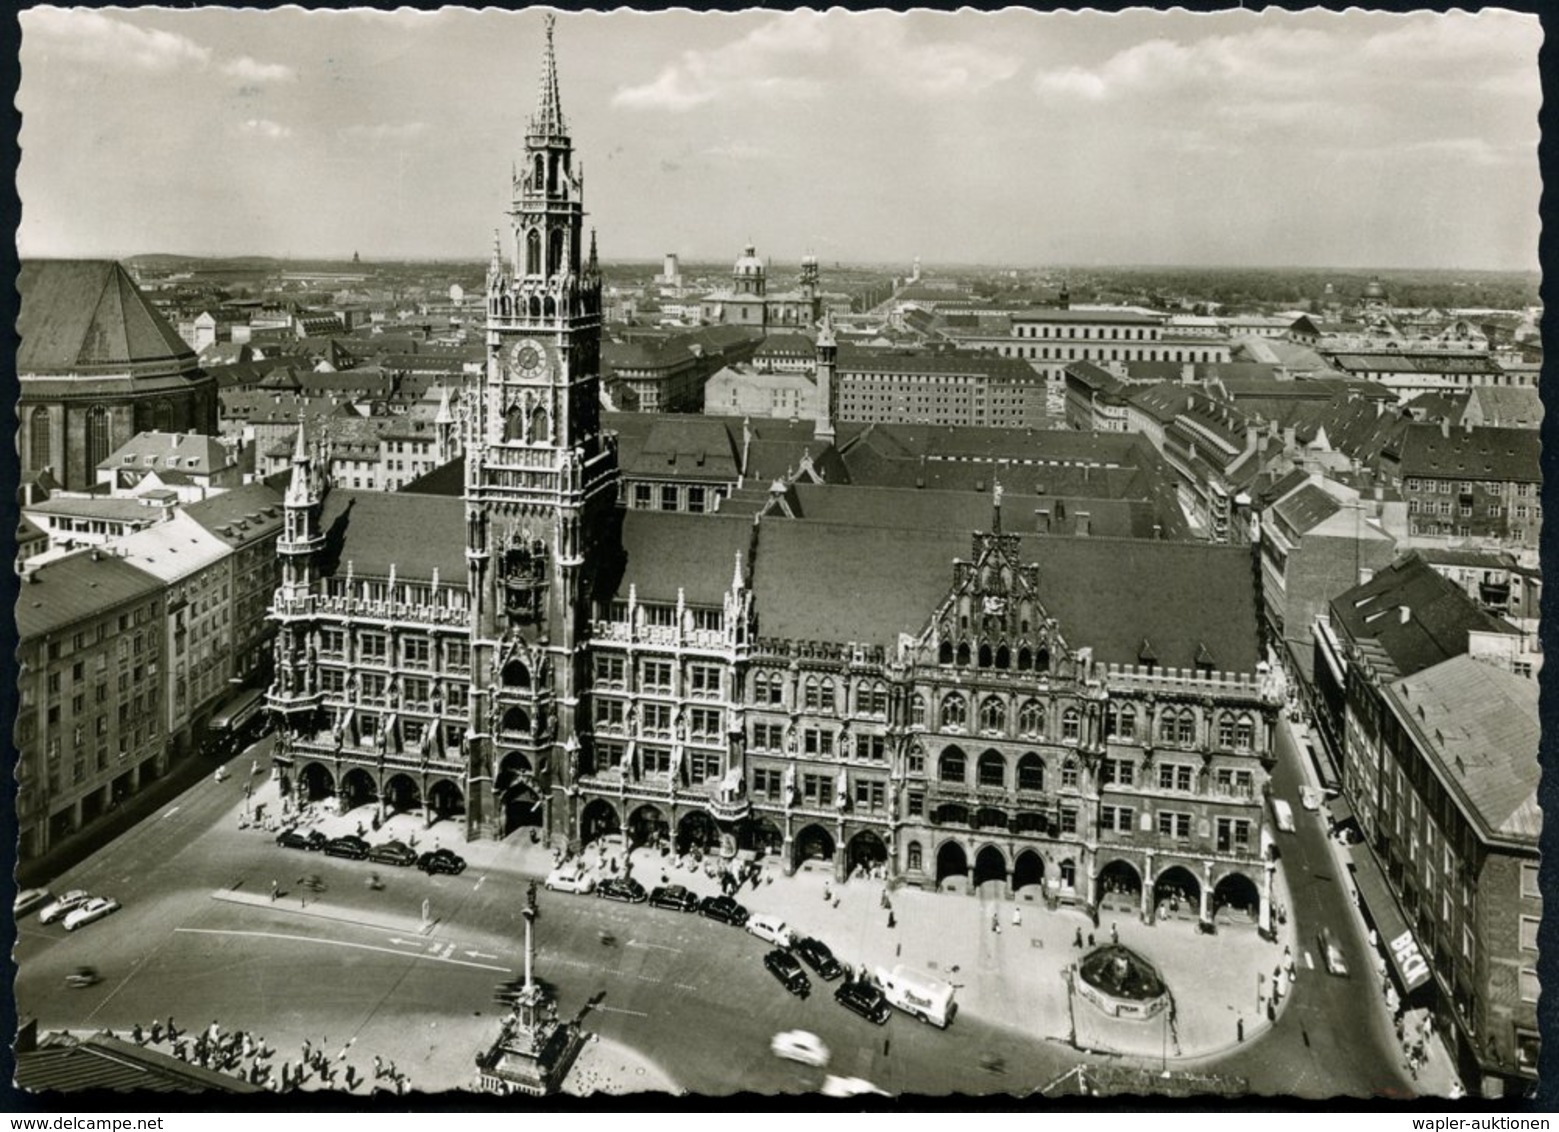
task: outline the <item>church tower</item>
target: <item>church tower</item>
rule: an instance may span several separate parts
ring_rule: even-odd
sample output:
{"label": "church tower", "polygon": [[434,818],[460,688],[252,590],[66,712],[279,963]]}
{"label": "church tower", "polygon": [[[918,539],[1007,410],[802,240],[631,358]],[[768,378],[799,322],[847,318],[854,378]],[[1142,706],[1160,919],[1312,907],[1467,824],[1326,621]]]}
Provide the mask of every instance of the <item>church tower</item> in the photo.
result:
{"label": "church tower", "polygon": [[496,836],[516,824],[540,824],[549,836],[575,837],[571,787],[576,713],[588,681],[586,643],[595,567],[608,560],[618,478],[615,445],[600,432],[599,369],[601,283],[594,245],[583,247],[583,180],[562,113],[553,43],[554,19],[548,15],[537,110],[528,124],[522,156],[512,176],[509,247],[496,237],[486,283],[487,353],[484,374],[467,380],[464,401],[465,496],[473,678],[467,745],[470,835]]}

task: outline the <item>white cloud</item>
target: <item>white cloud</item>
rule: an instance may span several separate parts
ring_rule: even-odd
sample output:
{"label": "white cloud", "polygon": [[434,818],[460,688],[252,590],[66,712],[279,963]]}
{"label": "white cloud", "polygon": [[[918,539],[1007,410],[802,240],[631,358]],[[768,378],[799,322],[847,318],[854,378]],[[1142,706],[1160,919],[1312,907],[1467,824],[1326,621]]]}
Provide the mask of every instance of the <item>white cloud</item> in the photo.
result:
{"label": "white cloud", "polygon": [[241,134],[272,140],[290,137],[293,131],[287,126],[269,119],[251,118],[240,123],[237,128]]}
{"label": "white cloud", "polygon": [[405,123],[359,124],[343,128],[340,132],[342,138],[375,142],[384,141],[406,141],[423,134],[430,128],[426,122],[414,121]]}
{"label": "white cloud", "polygon": [[40,49],[51,55],[99,66],[166,73],[181,68],[204,68],[211,60],[211,51],[183,35],[141,28],[94,11],[42,7],[23,11],[20,15],[24,37],[36,37]]}
{"label": "white cloud", "polygon": [[282,64],[260,62],[248,56],[242,56],[222,64],[220,71],[227,76],[249,82],[293,82],[297,77],[296,71],[292,68]]}
{"label": "white cloud", "polygon": [[814,99],[864,78],[902,95],[945,98],[979,92],[1013,77],[1019,67],[1018,57],[962,41],[919,42],[911,38],[911,27],[901,14],[795,10],[774,17],[737,40],[710,50],[689,50],[647,83],[619,88],[613,99],[614,106],[682,112],[716,101]]}
{"label": "white cloud", "polygon": [[139,71],[153,74],[210,70],[248,83],[290,81],[296,78],[295,70],[285,65],[258,61],[246,55],[218,62],[211,49],[184,35],[139,26],[95,11],[41,7],[20,13],[28,48],[39,50],[50,56],[87,64],[96,68]]}

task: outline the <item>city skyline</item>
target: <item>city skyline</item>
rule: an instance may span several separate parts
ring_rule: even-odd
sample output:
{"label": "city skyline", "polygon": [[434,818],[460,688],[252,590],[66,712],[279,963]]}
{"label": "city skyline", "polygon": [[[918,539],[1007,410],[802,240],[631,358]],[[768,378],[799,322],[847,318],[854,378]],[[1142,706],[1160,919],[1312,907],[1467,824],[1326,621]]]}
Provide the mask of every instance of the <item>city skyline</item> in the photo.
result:
{"label": "city skyline", "polygon": [[[557,33],[579,56],[562,109],[576,138],[596,159],[585,167],[604,259],[651,260],[666,252],[719,262],[749,241],[780,263],[799,259],[1052,264],[1535,270],[1538,221],[1536,17],[1521,14],[1249,13],[791,13],[563,13]],[[479,256],[505,211],[501,162],[522,149],[530,69],[538,13],[137,11],[37,8],[23,13],[19,248],[25,257],[171,254],[463,258]],[[85,160],[114,176],[81,176]]]}

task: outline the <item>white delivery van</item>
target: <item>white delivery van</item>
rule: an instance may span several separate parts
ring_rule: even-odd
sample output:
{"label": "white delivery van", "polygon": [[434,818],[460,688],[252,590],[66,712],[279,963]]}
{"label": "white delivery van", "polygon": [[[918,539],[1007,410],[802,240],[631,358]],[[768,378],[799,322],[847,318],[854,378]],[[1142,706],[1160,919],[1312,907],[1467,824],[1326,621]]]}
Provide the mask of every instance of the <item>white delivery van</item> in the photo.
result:
{"label": "white delivery van", "polygon": [[947,1028],[956,1013],[957,1005],[954,1001],[955,988],[948,982],[899,964],[890,970],[878,968],[877,979],[888,1002],[917,1018],[941,1028]]}

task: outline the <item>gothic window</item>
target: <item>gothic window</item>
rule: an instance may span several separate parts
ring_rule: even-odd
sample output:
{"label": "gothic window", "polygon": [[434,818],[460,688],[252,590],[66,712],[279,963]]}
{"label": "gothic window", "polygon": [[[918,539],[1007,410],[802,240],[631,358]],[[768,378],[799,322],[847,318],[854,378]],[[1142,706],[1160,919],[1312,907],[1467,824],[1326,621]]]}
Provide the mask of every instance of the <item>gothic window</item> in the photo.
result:
{"label": "gothic window", "polygon": [[819,688],[819,710],[831,713],[835,711],[835,686],[831,680],[823,679]]}
{"label": "gothic window", "polygon": [[525,711],[518,707],[512,707],[505,714],[502,721],[502,730],[507,732],[526,733],[530,731],[529,717]]}
{"label": "gothic window", "polygon": [[998,697],[990,696],[983,701],[980,711],[980,726],[982,731],[1000,732],[1005,730],[1005,705]]}
{"label": "gothic window", "polygon": [[916,693],[911,699],[910,721],[912,726],[923,727],[927,725],[927,701],[923,695]]}
{"label": "gothic window", "polygon": [[1176,733],[1177,713],[1172,709],[1166,709],[1159,718],[1159,741],[1172,744],[1176,739]]}
{"label": "gothic window", "polygon": [[1006,765],[1003,755],[994,750],[987,750],[980,757],[978,763],[978,781],[980,786],[999,788],[1005,787],[1006,781],[1005,773]]}
{"label": "gothic window", "polygon": [[546,443],[550,438],[549,418],[546,408],[538,404],[533,410],[531,416],[531,427],[530,438],[533,443]]}
{"label": "gothic window", "polygon": [[524,439],[525,425],[525,416],[523,410],[517,405],[511,405],[505,416],[504,440],[509,441],[516,441]]}
{"label": "gothic window", "polygon": [[938,779],[943,782],[956,783],[964,783],[966,779],[966,756],[958,747],[949,747],[941,755],[938,765]]}
{"label": "gothic window", "polygon": [[1039,701],[1031,699],[1025,702],[1020,709],[1018,717],[1018,728],[1020,733],[1026,735],[1039,735],[1043,733],[1045,728],[1045,711],[1043,706]]}
{"label": "gothic window", "polygon": [[979,649],[978,656],[978,666],[981,668],[988,668],[992,667],[993,660],[992,651],[988,644],[982,644]]}
{"label": "gothic window", "polygon": [[1136,713],[1135,708],[1129,705],[1124,705],[1119,709],[1118,726],[1118,734],[1120,738],[1128,740],[1135,739],[1136,725]]}
{"label": "gothic window", "polygon": [[561,268],[563,256],[564,234],[561,229],[553,229],[549,238],[547,272],[549,276],[557,274]]}
{"label": "gothic window", "polygon": [[1042,647],[1036,655],[1034,666],[1036,671],[1043,672],[1048,672],[1050,667],[1050,655],[1048,649]]}
{"label": "gothic window", "polygon": [[1187,709],[1181,712],[1177,721],[1177,741],[1184,746],[1191,746],[1195,744],[1196,718],[1193,711]]}
{"label": "gothic window", "polygon": [[995,668],[1003,670],[1010,668],[1011,658],[1009,647],[1005,645],[1000,645],[996,651],[995,658]]}
{"label": "gothic window", "polygon": [[861,685],[856,692],[856,710],[857,714],[881,717],[887,715],[887,688],[879,683]]}
{"label": "gothic window", "polygon": [[971,654],[969,645],[965,642],[958,645],[956,657],[956,664],[961,667],[966,667],[970,665]]}
{"label": "gothic window", "polygon": [[[528,231],[526,239],[526,274],[531,275],[541,274],[541,244],[539,232],[533,228]],[[532,314],[539,313],[533,309]]]}
{"label": "gothic window", "polygon": [[923,870],[923,851],[920,842],[910,842],[907,847],[907,860],[906,864],[908,870],[917,872]]}
{"label": "gothic window", "polygon": [[1233,748],[1235,744],[1235,724],[1234,717],[1228,713],[1220,714],[1218,725],[1218,745],[1223,748]]}
{"label": "gothic window", "polygon": [[502,674],[502,682],[505,687],[518,688],[528,688],[530,684],[530,677],[527,668],[520,660],[516,659],[509,662],[504,668]]}
{"label": "gothic window", "polygon": [[1240,749],[1251,749],[1254,745],[1254,724],[1252,718],[1247,715],[1241,715],[1235,723],[1235,746]]}
{"label": "gothic window", "polygon": [[33,408],[30,423],[30,470],[39,470],[51,464],[51,422],[48,410],[42,407]]}
{"label": "gothic window", "polygon": [[[954,659],[952,642],[944,640],[940,645],[938,655],[938,663],[942,665],[951,665]],[[37,410],[39,413],[43,410]]]}
{"label": "gothic window", "polygon": [[951,694],[944,701],[941,708],[940,720],[942,728],[963,728],[967,722],[967,704],[961,695]]}
{"label": "gothic window", "polygon": [[111,421],[109,413],[105,407],[99,405],[91,408],[87,414],[86,427],[86,462],[88,473],[94,476],[97,466],[107,459],[111,453]]}
{"label": "gothic window", "polygon": [[1018,670],[1023,671],[1029,671],[1033,666],[1033,660],[1031,651],[1027,646],[1023,646],[1018,650],[1017,665]]}
{"label": "gothic window", "polygon": [[804,684],[804,694],[803,705],[806,710],[813,711],[819,710],[820,702],[820,686],[818,678],[814,676],[808,676]]}
{"label": "gothic window", "polygon": [[1061,786],[1075,788],[1078,784],[1078,764],[1075,758],[1069,756],[1063,764],[1061,770]]}
{"label": "gothic window", "polygon": [[1080,713],[1076,707],[1068,707],[1063,711],[1062,724],[1062,734],[1064,739],[1075,740],[1079,738],[1080,728]]}
{"label": "gothic window", "polygon": [[1029,752],[1020,757],[1017,770],[1017,788],[1021,791],[1043,791],[1045,774],[1043,761],[1037,753]]}
{"label": "gothic window", "polygon": [[541,193],[545,190],[546,184],[545,162],[543,156],[538,153],[534,160],[534,168],[531,187],[534,193]]}

